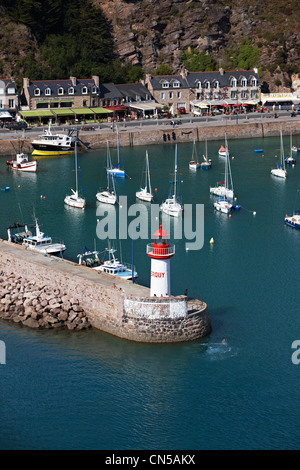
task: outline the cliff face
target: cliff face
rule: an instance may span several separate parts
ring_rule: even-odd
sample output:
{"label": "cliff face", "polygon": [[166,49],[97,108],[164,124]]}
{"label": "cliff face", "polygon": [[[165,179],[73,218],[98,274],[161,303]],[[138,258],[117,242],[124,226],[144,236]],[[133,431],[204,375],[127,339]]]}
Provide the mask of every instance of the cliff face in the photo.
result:
{"label": "cliff face", "polygon": [[298,80],[300,52],[300,38],[298,21],[300,9],[298,0],[237,0],[166,0],[94,0],[102,9],[105,15],[111,22],[115,42],[118,53],[123,60],[141,65],[147,70],[154,69],[162,63],[169,65],[174,72],[180,67],[180,53],[191,45],[198,50],[212,55],[221,67],[228,59],[228,49],[232,49],[243,40],[251,39],[253,45],[260,49],[260,58],[256,66],[261,68],[262,79],[268,82],[273,89],[281,90],[291,88],[293,80]]}

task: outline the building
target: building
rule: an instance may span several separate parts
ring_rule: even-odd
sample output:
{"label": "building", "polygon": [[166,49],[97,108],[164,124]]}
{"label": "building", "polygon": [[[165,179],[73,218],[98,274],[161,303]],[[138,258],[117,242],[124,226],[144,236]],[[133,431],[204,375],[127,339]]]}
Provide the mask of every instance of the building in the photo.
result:
{"label": "building", "polygon": [[9,118],[15,115],[18,109],[19,103],[19,96],[15,82],[11,79],[0,79],[0,119]]}
{"label": "building", "polygon": [[260,99],[260,81],[257,69],[249,70],[225,71],[220,68],[219,71],[209,72],[188,72],[183,66],[179,75],[165,76],[153,76],[147,75],[145,83],[155,100],[162,105],[168,107],[171,112],[175,115],[180,109],[197,114],[202,114],[205,112],[211,112],[213,107],[218,108],[222,108],[246,105],[256,107]]}

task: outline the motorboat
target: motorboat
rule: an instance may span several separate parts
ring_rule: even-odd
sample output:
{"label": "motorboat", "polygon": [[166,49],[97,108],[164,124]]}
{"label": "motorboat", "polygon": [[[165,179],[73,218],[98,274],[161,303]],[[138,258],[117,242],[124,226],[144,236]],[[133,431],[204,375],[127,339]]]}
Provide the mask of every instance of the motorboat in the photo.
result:
{"label": "motorboat", "polygon": [[201,166],[198,160],[196,148],[195,139],[194,140],[193,147],[192,158],[190,162],[189,163],[189,168],[193,170],[197,170]]}
{"label": "motorboat", "polygon": [[277,168],[271,170],[271,174],[274,176],[281,178],[286,179],[287,175],[287,172],[285,168],[285,164],[284,151],[282,135],[282,129],[280,132],[280,163],[277,163]]}
{"label": "motorboat", "polygon": [[51,121],[50,119],[48,127],[43,134],[39,135],[37,139],[34,139],[31,143],[33,149],[32,156],[41,156],[52,155],[56,156],[74,154],[75,143],[76,137],[72,136],[73,130],[71,128],[67,134],[59,133],[54,134],[51,130]]}
{"label": "motorboat", "polygon": [[151,186],[150,174],[149,163],[148,153],[146,150],[146,163],[145,182],[145,186],[141,187],[140,191],[136,191],[136,197],[141,200],[148,202],[150,202],[153,200],[153,196]]}
{"label": "motorboat", "polygon": [[174,192],[163,203],[160,208],[166,214],[171,216],[178,217],[182,214],[183,210],[183,207],[179,201],[178,196],[178,178],[177,157],[177,145],[176,143],[175,152],[175,161],[174,180],[173,184]]}
{"label": "motorboat", "polygon": [[[114,254],[117,250],[113,248],[107,248],[101,252],[97,251],[91,251],[85,248],[84,249],[83,253],[78,255],[79,261],[79,265],[83,265],[91,268],[96,271],[100,273],[105,273],[123,279],[130,280],[133,278],[137,278],[138,274],[132,266],[126,263],[122,263],[116,258]],[[108,259],[104,260],[106,254],[108,254]],[[103,255],[102,259],[99,258],[102,253]]]}
{"label": "motorboat", "polygon": [[[114,180],[114,176],[110,174],[107,171],[107,188],[102,188],[96,195],[97,200],[102,203],[114,205],[117,201],[117,197],[115,187]],[[107,166],[108,168],[110,164],[111,166],[111,161],[109,148],[109,144],[107,141]],[[110,179],[112,179],[112,185],[113,189],[111,191],[110,184]]]}
{"label": "motorboat", "polygon": [[22,153],[17,153],[15,159],[11,159],[7,161],[7,164],[11,169],[19,171],[30,172],[35,172],[37,171],[38,163],[36,160],[29,161],[29,159],[28,154]]}
{"label": "motorboat", "polygon": [[[80,169],[78,163],[77,138],[75,144],[75,153],[74,151],[75,157],[75,188],[77,189],[71,189],[72,193],[71,195],[66,195],[65,199],[64,200],[65,204],[66,204],[72,207],[77,208],[84,209],[86,202],[84,197],[79,195],[78,186],[78,171],[80,171]],[[77,133],[78,135],[78,130]]]}
{"label": "motorboat", "polygon": [[[37,219],[36,218],[35,227],[35,235],[33,235],[26,224],[15,224],[9,227],[8,228],[8,241],[19,244],[25,247],[30,250],[36,251],[40,253],[51,255],[61,255],[66,249],[65,244],[60,242],[54,242],[50,236],[46,236],[43,232],[40,231]],[[22,232],[14,233],[14,229],[19,229],[21,228],[25,229]]]}
{"label": "motorboat", "polygon": [[300,211],[296,211],[294,215],[290,216],[286,215],[284,220],[286,224],[294,228],[299,229],[300,229]]}
{"label": "motorboat", "polygon": [[214,207],[217,211],[228,214],[231,210],[232,210],[233,206],[230,200],[226,197],[220,197],[222,198],[218,198],[214,203]]}

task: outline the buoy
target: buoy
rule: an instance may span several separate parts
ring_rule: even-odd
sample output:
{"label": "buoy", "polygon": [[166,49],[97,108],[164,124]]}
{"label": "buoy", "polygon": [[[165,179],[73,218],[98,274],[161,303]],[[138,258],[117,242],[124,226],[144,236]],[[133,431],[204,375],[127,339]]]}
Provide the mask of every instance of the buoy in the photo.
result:
{"label": "buoy", "polygon": [[256,215],[256,213],[257,212],[253,211],[253,215]]}
{"label": "buoy", "polygon": [[20,185],[18,185],[18,188],[20,188]]}
{"label": "buoy", "polygon": [[43,198],[43,195],[41,195],[40,198]]}
{"label": "buoy", "polygon": [[229,217],[230,218],[233,216],[230,214]]}
{"label": "buoy", "polygon": [[212,237],[210,240],[210,244],[214,244],[214,239]]}
{"label": "buoy", "polygon": [[97,219],[97,223],[99,223],[99,219]]}
{"label": "buoy", "polygon": [[157,191],[157,188],[155,188],[155,191]]}
{"label": "buoy", "polygon": [[43,199],[46,199],[46,196],[43,196]]}
{"label": "buoy", "polygon": [[225,343],[226,341],[225,337],[222,341],[222,343]]}

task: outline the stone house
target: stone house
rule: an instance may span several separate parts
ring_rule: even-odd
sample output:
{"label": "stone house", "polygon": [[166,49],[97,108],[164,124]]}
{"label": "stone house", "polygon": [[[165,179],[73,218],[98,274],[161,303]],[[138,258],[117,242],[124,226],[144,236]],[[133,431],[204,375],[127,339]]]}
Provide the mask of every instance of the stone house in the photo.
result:
{"label": "stone house", "polygon": [[18,92],[17,87],[13,79],[0,79],[0,117],[10,117],[16,114],[19,104],[19,96]]}
{"label": "stone house", "polygon": [[146,76],[145,84],[156,101],[162,105],[166,105],[174,115],[176,114],[179,108],[184,108],[188,112],[193,112],[198,113],[198,110],[210,108],[213,106],[233,106],[238,103],[242,104],[248,104],[253,106],[257,105],[260,100],[260,87],[261,85],[257,69],[247,71],[243,70],[229,71],[224,71],[221,67],[219,71],[207,72],[188,72],[183,66],[179,74],[167,76]]}

